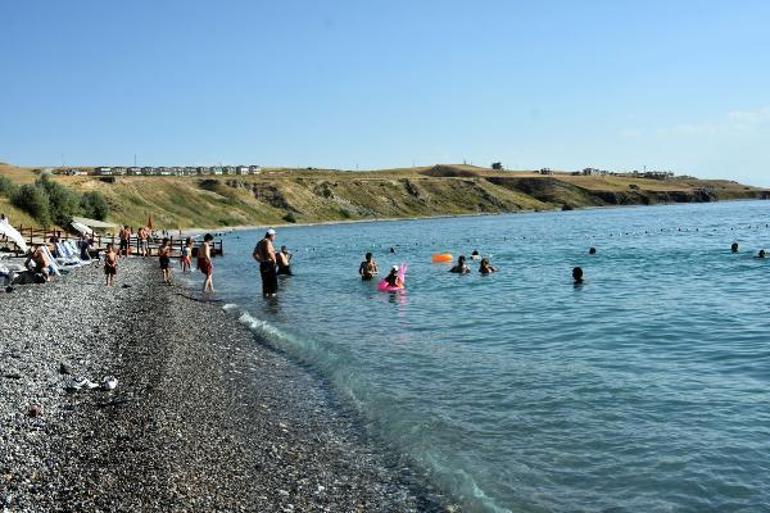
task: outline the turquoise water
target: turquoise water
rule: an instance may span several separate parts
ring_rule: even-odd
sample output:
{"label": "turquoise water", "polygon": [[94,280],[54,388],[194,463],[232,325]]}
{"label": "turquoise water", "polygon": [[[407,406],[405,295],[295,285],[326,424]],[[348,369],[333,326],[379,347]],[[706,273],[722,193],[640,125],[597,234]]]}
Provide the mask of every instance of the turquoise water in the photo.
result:
{"label": "turquoise water", "polygon": [[[770,245],[770,202],[736,202],[449,219],[286,228],[280,230],[277,244],[286,244],[294,251],[295,276],[282,281],[281,297],[272,302],[261,299],[258,271],[249,254],[260,233],[242,232],[225,236],[226,256],[216,262],[215,284],[228,309],[277,347],[317,370],[345,403],[356,408],[370,432],[396,450],[404,452],[440,486],[452,492],[469,511],[489,512],[646,511],[770,511],[770,262],[752,258],[758,249]],[[374,283],[362,283],[355,274],[364,253],[372,250],[381,268],[408,261],[407,292],[395,295],[376,292]],[[476,248],[501,269],[494,276],[466,275],[449,274],[446,266],[429,263],[432,252],[468,254]],[[575,289],[569,274],[576,264],[585,269],[586,284]],[[734,239],[742,245],[736,256],[728,249]],[[588,256],[590,246],[598,248],[598,255]]]}

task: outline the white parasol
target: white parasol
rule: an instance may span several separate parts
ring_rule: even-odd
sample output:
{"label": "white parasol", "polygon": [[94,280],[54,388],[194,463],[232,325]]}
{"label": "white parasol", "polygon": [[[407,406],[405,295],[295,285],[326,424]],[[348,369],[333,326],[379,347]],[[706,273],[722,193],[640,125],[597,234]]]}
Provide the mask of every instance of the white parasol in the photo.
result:
{"label": "white parasol", "polygon": [[88,226],[80,222],[76,221],[72,221],[71,226],[80,233],[84,235],[91,236],[93,235],[93,229]]}
{"label": "white parasol", "polygon": [[24,252],[28,251],[28,247],[20,233],[8,223],[5,221],[0,221],[0,234],[5,236],[12,241]]}

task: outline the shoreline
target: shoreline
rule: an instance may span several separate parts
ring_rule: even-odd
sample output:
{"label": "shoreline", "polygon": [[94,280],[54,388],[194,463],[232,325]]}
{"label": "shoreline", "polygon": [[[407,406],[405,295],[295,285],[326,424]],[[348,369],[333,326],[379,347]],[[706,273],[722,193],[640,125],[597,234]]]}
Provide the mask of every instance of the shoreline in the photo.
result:
{"label": "shoreline", "polygon": [[[632,208],[643,208],[718,203],[758,201],[769,201],[764,199],[752,198],[737,198],[708,202],[674,202],[650,204],[595,205],[565,210],[557,208],[546,210],[534,210],[528,209],[506,212],[485,212],[461,214],[443,214],[428,216],[418,216],[383,218],[353,219],[297,223],[264,224],[223,226],[211,228],[191,228],[181,229],[182,236],[198,236],[212,232],[223,234],[272,228],[279,229],[297,227],[309,227],[354,224],[389,222],[430,220],[481,217],[491,217],[509,215],[519,215],[540,213],[545,214],[553,213]],[[169,233],[177,232],[180,230],[169,230]]]}
{"label": "shoreline", "polygon": [[[0,374],[0,423],[0,503],[10,511],[389,511],[447,511],[444,500],[413,476],[400,470],[404,462],[367,440],[355,418],[336,404],[330,390],[315,374],[264,343],[214,301],[206,301],[179,285],[162,286],[154,260],[130,259],[121,261],[115,288],[105,288],[100,267],[81,268],[47,285],[18,287],[14,292],[0,296],[3,370]],[[81,375],[99,384],[105,376],[115,376],[119,382],[114,390],[66,391]],[[34,310],[47,312],[43,317],[27,315]]]}

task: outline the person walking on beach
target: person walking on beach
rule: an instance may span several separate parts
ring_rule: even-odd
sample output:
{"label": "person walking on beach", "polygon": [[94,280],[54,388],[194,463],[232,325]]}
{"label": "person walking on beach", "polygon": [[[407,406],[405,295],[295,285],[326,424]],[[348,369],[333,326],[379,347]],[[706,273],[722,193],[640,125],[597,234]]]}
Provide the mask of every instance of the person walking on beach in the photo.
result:
{"label": "person walking on beach", "polygon": [[160,267],[162,271],[163,278],[163,282],[168,285],[171,285],[171,271],[170,267],[172,246],[171,248],[170,239],[164,238],[159,249],[159,257]]}
{"label": "person walking on beach", "polygon": [[211,241],[213,240],[213,236],[208,232],[204,237],[204,241],[199,251],[198,258],[198,267],[200,270],[206,277],[203,284],[203,293],[210,292],[214,292],[213,285],[213,265],[211,257]]}
{"label": "person walking on beach", "polygon": [[114,246],[112,243],[108,243],[105,255],[104,268],[106,286],[114,286],[114,279],[117,273],[118,261],[118,253],[115,252]]}
{"label": "person walking on beach", "polygon": [[374,276],[378,274],[378,270],[376,262],[373,258],[372,252],[367,252],[365,256],[365,260],[360,264],[358,272],[361,277],[362,281],[368,281],[373,280]]}
{"label": "person walking on beach", "polygon": [[144,257],[149,256],[149,239],[150,233],[149,228],[145,227],[141,227],[138,229],[139,249],[139,253]]}
{"label": "person walking on beach", "polygon": [[191,267],[192,245],[192,239],[188,237],[185,242],[181,249],[180,265],[183,273],[189,273]]}
{"label": "person walking on beach", "polygon": [[270,297],[276,295],[278,290],[276,267],[277,264],[275,250],[273,245],[276,235],[275,229],[269,228],[263,238],[258,242],[253,251],[253,258],[259,262],[263,293],[263,297]]}
{"label": "person walking on beach", "polygon": [[290,265],[291,260],[293,256],[288,250],[286,246],[282,244],[280,251],[276,254],[277,262],[277,275],[286,275],[290,276],[293,275]]}

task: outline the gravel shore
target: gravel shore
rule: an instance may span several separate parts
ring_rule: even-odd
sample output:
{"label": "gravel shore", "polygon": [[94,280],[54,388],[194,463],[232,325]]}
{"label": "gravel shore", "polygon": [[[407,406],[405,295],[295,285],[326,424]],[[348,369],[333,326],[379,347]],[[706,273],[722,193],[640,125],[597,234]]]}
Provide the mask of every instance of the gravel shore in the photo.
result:
{"label": "gravel shore", "polygon": [[[47,285],[18,287],[14,292],[0,295],[0,507],[9,512],[107,512],[130,511],[379,512],[444,511],[438,498],[419,485],[376,447],[363,441],[354,421],[335,407],[319,382],[311,373],[264,345],[220,308],[177,286],[163,286],[154,261],[122,260],[115,288],[105,288],[100,268],[83,268]],[[117,378],[117,387],[74,390],[72,385],[84,377],[99,385],[109,376]]]}

